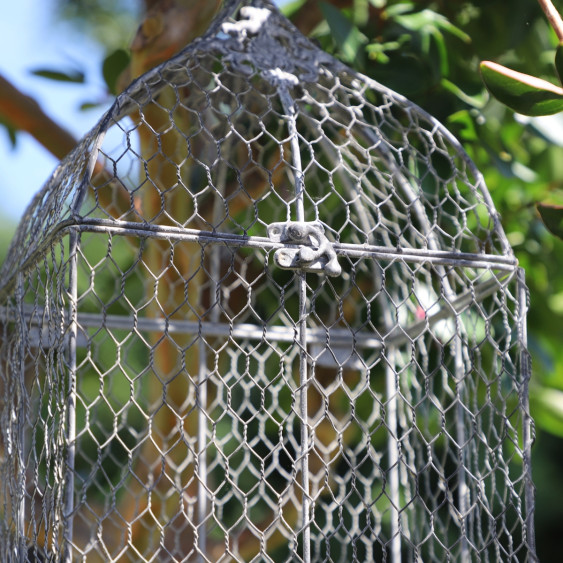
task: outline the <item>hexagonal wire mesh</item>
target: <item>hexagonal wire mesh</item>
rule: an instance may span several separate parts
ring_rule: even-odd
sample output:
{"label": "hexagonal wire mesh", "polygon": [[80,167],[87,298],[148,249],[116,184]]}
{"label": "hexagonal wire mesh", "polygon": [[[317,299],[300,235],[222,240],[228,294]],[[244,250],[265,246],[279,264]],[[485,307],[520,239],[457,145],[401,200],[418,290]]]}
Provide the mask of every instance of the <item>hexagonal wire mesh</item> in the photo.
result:
{"label": "hexagonal wire mesh", "polygon": [[205,36],[131,85],[96,127],[61,165],[27,211],[2,272],[2,516],[0,548],[11,559],[114,561],[534,561],[533,496],[530,468],[531,423],[527,406],[529,363],[525,345],[526,288],[479,172],[452,136],[435,120],[402,97],[342,65],[307,41],[267,2],[230,2]]}

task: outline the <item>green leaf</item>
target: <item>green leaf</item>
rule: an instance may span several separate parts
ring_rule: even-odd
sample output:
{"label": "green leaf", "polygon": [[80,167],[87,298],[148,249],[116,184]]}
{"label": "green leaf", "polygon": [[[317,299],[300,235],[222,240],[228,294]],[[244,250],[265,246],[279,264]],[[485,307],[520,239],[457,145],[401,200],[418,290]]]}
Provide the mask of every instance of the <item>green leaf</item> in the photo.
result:
{"label": "green leaf", "polygon": [[549,296],[547,301],[550,309],[556,314],[563,314],[563,292],[559,292]]}
{"label": "green leaf", "polygon": [[456,96],[461,100],[467,104],[479,109],[483,108],[485,105],[485,101],[483,93],[476,95],[470,95],[463,91],[460,87],[449,80],[445,78],[441,78],[441,83],[442,87]]}
{"label": "green leaf", "polygon": [[117,94],[117,83],[119,77],[129,64],[130,60],[130,56],[128,52],[123,49],[117,49],[105,58],[102,65],[102,75],[111,94]]}
{"label": "green leaf", "polygon": [[530,397],[531,407],[534,413],[534,418],[537,424],[548,432],[563,437],[563,391],[546,387],[541,387],[531,390]]}
{"label": "green leaf", "polygon": [[519,113],[532,116],[549,115],[563,111],[563,88],[554,85],[544,80],[525,74],[514,71],[496,63],[486,61],[481,63],[480,68],[482,78],[487,88],[495,98],[510,108]]}
{"label": "green leaf", "polygon": [[351,14],[353,18],[354,23],[358,26],[365,26],[369,20],[369,4],[368,0],[354,0]]}
{"label": "green leaf", "polygon": [[461,110],[449,116],[448,122],[456,125],[460,128],[454,132],[463,140],[476,142],[479,139],[473,118],[468,110]]}
{"label": "green leaf", "polygon": [[563,84],[563,43],[560,43],[557,47],[555,53],[555,68],[561,84]]}
{"label": "green leaf", "polygon": [[[410,32],[412,36],[417,36],[422,51],[426,56],[430,56],[430,48],[433,40],[438,52],[438,57],[440,65],[440,73],[444,76],[449,74],[449,62],[448,51],[444,31],[455,36],[468,43],[470,42],[470,37],[459,28],[454,25],[444,16],[430,9],[425,9],[411,13],[406,13],[396,10],[387,9],[388,18],[401,27]],[[402,5],[400,4],[394,8]]]}
{"label": "green leaf", "polygon": [[388,19],[394,19],[398,15],[405,13],[414,9],[415,5],[411,2],[401,2],[395,5],[389,6],[384,10]]}
{"label": "green leaf", "polygon": [[389,56],[385,53],[388,52],[397,51],[401,49],[404,43],[409,41],[410,37],[406,34],[402,34],[396,41],[382,42],[375,42],[366,46],[366,51],[370,59],[376,60],[380,63],[386,63],[390,61]]}
{"label": "green leaf", "polygon": [[5,128],[5,129],[8,135],[11,145],[12,148],[15,148],[17,145],[17,130],[9,123],[3,119],[0,118],[0,126],[6,127]]}
{"label": "green leaf", "polygon": [[287,3],[280,7],[281,12],[288,18],[289,18],[301,8],[305,4],[306,0],[296,0]]}
{"label": "green leaf", "polygon": [[559,238],[563,239],[563,205],[539,203],[537,208],[546,227],[550,232]]}
{"label": "green leaf", "polygon": [[362,51],[362,47],[367,41],[367,37],[361,33],[357,27],[338,9],[331,5],[325,2],[320,2],[320,8],[330,28],[334,40],[340,51],[342,57],[345,61],[350,62],[356,60]]}
{"label": "green leaf", "polygon": [[63,71],[51,69],[36,69],[31,71],[31,74],[44,78],[56,81],[64,82],[77,83],[84,83],[85,79],[85,75],[83,71],[75,70]]}
{"label": "green leaf", "polygon": [[87,111],[92,109],[96,109],[103,105],[103,103],[101,102],[82,102],[79,107],[80,111]]}
{"label": "green leaf", "polygon": [[454,25],[444,16],[429,9],[425,9],[418,12],[394,16],[395,22],[407,29],[411,31],[434,34],[439,30],[447,31],[467,43],[471,41],[470,36]]}

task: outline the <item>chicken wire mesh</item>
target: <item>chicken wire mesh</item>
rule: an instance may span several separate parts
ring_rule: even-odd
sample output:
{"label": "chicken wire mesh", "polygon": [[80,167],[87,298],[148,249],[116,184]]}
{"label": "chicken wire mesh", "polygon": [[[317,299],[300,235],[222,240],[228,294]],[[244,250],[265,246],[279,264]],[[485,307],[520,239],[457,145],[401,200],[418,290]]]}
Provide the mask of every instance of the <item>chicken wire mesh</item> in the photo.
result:
{"label": "chicken wire mesh", "polygon": [[342,65],[307,41],[267,1],[230,2],[204,37],[132,84],[57,171],[28,208],[2,270],[0,549],[9,560],[92,561],[535,561],[527,388],[530,370],[526,346],[526,288],[482,178],[457,141],[436,120],[399,95]]}

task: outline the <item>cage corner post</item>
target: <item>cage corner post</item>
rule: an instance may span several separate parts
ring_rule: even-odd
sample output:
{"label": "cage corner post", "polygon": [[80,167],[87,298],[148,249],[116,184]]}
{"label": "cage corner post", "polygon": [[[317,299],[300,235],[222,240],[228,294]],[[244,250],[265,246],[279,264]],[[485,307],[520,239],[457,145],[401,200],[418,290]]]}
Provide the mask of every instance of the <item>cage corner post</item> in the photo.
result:
{"label": "cage corner post", "polygon": [[67,293],[68,301],[69,327],[67,340],[68,369],[65,412],[65,432],[64,436],[66,449],[66,456],[64,470],[63,535],[62,562],[69,563],[73,560],[73,537],[75,485],[76,421],[77,371],[78,297],[78,251],[80,236],[78,229],[74,227],[69,230],[69,266],[68,289]]}
{"label": "cage corner post", "polygon": [[[309,474],[309,451],[312,446],[309,434],[308,411],[308,401],[309,369],[307,355],[307,317],[308,313],[306,272],[298,270],[297,277],[299,304],[297,324],[299,351],[299,380],[297,408],[299,416],[301,429],[299,458],[300,462],[302,495],[301,518],[302,539],[303,543],[302,559],[303,563],[311,563],[311,530],[313,503],[310,495]],[[278,92],[285,115],[288,129],[295,189],[294,205],[295,218],[298,223],[303,223],[305,219],[304,196],[305,191],[304,178],[296,120],[297,112],[293,101],[284,82],[278,85]]]}
{"label": "cage corner post", "polygon": [[532,374],[530,354],[527,345],[527,325],[526,321],[529,304],[529,295],[525,280],[525,271],[520,266],[517,270],[518,329],[518,334],[520,350],[521,390],[521,397],[523,412],[522,430],[523,452],[523,461],[525,477],[525,526],[526,540],[530,549],[531,561],[535,563],[539,561],[536,554],[535,530],[534,519],[535,489],[532,478],[531,455],[531,449],[535,438],[532,418],[530,414],[529,395],[529,382]]}
{"label": "cage corner post", "polygon": [[17,517],[16,521],[17,535],[15,549],[18,560],[26,551],[25,525],[26,503],[26,477],[24,456],[25,448],[24,415],[25,403],[25,355],[23,330],[25,326],[24,297],[24,284],[22,272],[18,272],[16,284],[16,301],[18,309],[19,323],[18,332],[19,340],[17,348],[17,385],[16,389],[17,405],[17,412],[12,414],[11,421],[16,424],[15,432],[10,431],[11,447],[16,443],[16,466],[19,470],[16,477],[17,483],[16,487],[19,497],[17,504]]}
{"label": "cage corner post", "polygon": [[198,409],[197,456],[197,472],[198,478],[196,544],[199,551],[199,561],[205,561],[205,555],[207,552],[207,512],[208,506],[207,497],[208,485],[207,481],[208,475],[207,450],[207,428],[208,424],[207,417],[205,410],[208,402],[206,349],[201,332],[199,338],[199,366],[197,400]]}

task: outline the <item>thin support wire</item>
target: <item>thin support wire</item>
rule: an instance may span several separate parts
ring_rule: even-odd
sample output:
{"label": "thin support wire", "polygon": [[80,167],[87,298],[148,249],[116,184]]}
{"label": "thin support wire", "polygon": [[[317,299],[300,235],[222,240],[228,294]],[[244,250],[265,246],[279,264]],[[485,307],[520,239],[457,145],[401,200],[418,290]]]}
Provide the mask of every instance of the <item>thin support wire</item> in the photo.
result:
{"label": "thin support wire", "polygon": [[[16,419],[17,423],[17,443],[16,452],[9,452],[16,455],[17,461],[17,490],[20,497],[19,501],[17,523],[17,536],[15,544],[16,553],[21,554],[25,553],[25,502],[26,498],[25,489],[26,476],[25,469],[24,452],[26,451],[24,426],[25,415],[23,410],[25,406],[24,402],[25,394],[25,345],[23,335],[23,329],[27,326],[24,319],[23,307],[24,303],[24,285],[22,272],[20,270],[17,277],[16,302],[18,305],[18,313],[20,316],[19,331],[20,330],[17,361],[19,374],[18,381],[17,394],[18,415]],[[11,446],[13,446],[15,436],[10,432],[12,440]],[[16,556],[17,561],[20,558]]]}
{"label": "thin support wire", "polygon": [[307,317],[307,302],[305,273],[299,273],[299,340],[300,350],[299,369],[300,373],[299,392],[299,409],[301,421],[301,449],[300,453],[301,465],[303,497],[302,504],[303,554],[303,563],[311,562],[311,532],[310,528],[311,522],[311,502],[309,486],[309,467],[308,463],[309,453],[308,397],[308,386],[307,341],[306,321]]}
{"label": "thin support wire", "polygon": [[[308,410],[308,374],[307,351],[307,316],[308,312],[306,276],[305,272],[299,272],[298,277],[299,310],[298,323],[298,339],[300,348],[299,369],[300,376],[298,398],[298,407],[301,423],[301,441],[299,458],[301,462],[302,486],[302,499],[303,563],[311,562],[311,514],[312,504],[310,495],[309,476],[309,452],[310,448],[309,439]],[[287,119],[294,172],[295,194],[295,220],[302,223],[305,219],[304,202],[304,181],[296,121],[296,110],[292,99],[285,86],[280,86],[279,91],[280,97]]]}
{"label": "thin support wire", "polygon": [[280,86],[279,91],[280,97],[287,119],[294,172],[295,196],[295,217],[296,221],[301,222],[305,220],[304,207],[304,189],[305,191],[304,181],[296,120],[296,109],[293,101],[285,86]]}
{"label": "thin support wire", "polygon": [[198,489],[197,510],[197,541],[200,554],[200,561],[205,561],[204,557],[207,547],[206,519],[207,507],[207,417],[206,413],[207,401],[207,366],[205,344],[202,334],[200,335],[198,351],[199,368],[197,392],[198,424],[198,432],[197,439],[198,443],[197,460]]}
{"label": "thin support wire", "polygon": [[[207,529],[208,489],[207,482],[208,474],[207,449],[208,415],[206,411],[208,402],[208,368],[206,343],[204,337],[206,333],[200,329],[199,340],[198,411],[198,491],[197,538],[201,561],[205,561],[205,555],[207,551]],[[221,245],[210,245],[210,278],[216,303],[212,308],[210,319],[212,325],[218,325],[220,312],[219,306],[220,298],[220,289]],[[216,186],[222,197],[215,198],[212,215],[214,229],[221,219],[223,195],[227,172],[227,166],[223,163],[218,175]]]}
{"label": "thin support wire", "polygon": [[533,423],[529,409],[529,382],[531,375],[531,361],[527,346],[527,328],[526,321],[529,304],[528,293],[525,282],[525,273],[522,268],[518,268],[517,275],[518,301],[519,313],[518,317],[519,331],[519,343],[521,347],[520,358],[520,367],[522,374],[522,382],[521,397],[523,412],[523,426],[522,430],[523,446],[523,464],[525,476],[525,497],[526,539],[529,549],[531,563],[537,563],[534,521],[534,509],[535,491],[532,478],[531,459],[531,448],[534,440],[533,431]]}
{"label": "thin support wire", "polygon": [[461,537],[462,535],[460,561],[470,561],[471,559],[467,537],[468,528],[467,521],[469,508],[470,504],[469,499],[470,492],[467,484],[466,471],[467,464],[466,443],[465,410],[463,405],[467,403],[462,400],[462,392],[465,385],[464,379],[465,375],[463,348],[461,336],[463,329],[463,324],[461,318],[456,318],[456,332],[453,345],[454,349],[457,405],[456,428],[456,438],[458,449],[459,460],[458,475],[458,496]]}
{"label": "thin support wire", "polygon": [[401,563],[401,557],[400,497],[399,445],[398,428],[398,397],[399,389],[396,370],[396,349],[390,349],[387,356],[388,361],[386,368],[386,392],[387,396],[386,407],[386,423],[388,431],[387,447],[389,462],[388,481],[389,487],[391,534],[391,543],[390,550],[392,563]]}
{"label": "thin support wire", "polygon": [[77,346],[77,305],[78,295],[77,284],[78,278],[77,271],[78,247],[79,235],[76,230],[71,230],[69,242],[69,315],[70,323],[68,337],[68,374],[66,412],[66,433],[65,437],[66,447],[66,461],[63,524],[64,549],[62,561],[71,563],[72,559],[74,492],[75,439],[76,435],[76,372],[77,358],[76,354]]}

